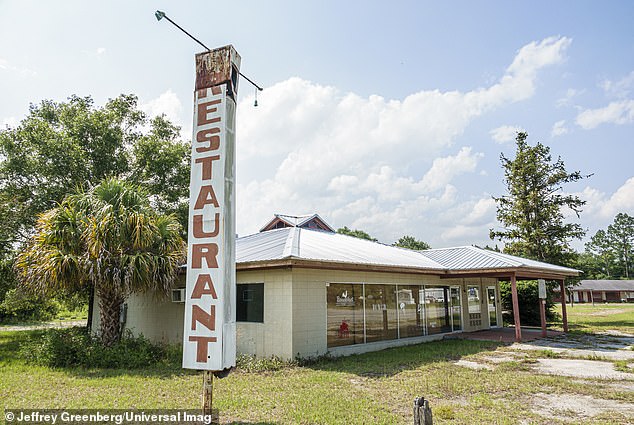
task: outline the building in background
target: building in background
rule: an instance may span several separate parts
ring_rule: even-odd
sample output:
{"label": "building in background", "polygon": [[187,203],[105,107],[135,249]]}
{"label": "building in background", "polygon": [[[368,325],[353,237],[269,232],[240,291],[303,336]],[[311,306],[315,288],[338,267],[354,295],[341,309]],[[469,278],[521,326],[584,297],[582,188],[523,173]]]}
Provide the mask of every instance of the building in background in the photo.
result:
{"label": "building in background", "polygon": [[[626,302],[634,302],[634,280],[581,280],[579,284],[568,288],[568,293],[566,297],[566,302],[570,302],[570,298],[572,293],[572,299],[574,303],[603,303]],[[561,297],[560,292],[556,290],[554,297],[554,301],[561,301]]]}

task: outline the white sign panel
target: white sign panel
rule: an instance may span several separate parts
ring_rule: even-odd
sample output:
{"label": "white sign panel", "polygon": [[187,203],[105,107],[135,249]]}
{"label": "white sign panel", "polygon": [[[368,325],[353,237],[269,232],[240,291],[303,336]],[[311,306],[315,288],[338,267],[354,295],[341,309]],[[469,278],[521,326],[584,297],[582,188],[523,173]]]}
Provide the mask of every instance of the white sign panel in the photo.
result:
{"label": "white sign panel", "polygon": [[235,259],[234,246],[235,242],[234,197],[234,149],[235,101],[227,95],[227,83],[196,90],[194,106],[194,135],[192,143],[186,296],[184,320],[183,368],[219,371],[235,365]]}
{"label": "white sign panel", "polygon": [[538,295],[540,299],[546,299],[547,297],[545,280],[543,279],[538,279],[538,291],[539,295]]}

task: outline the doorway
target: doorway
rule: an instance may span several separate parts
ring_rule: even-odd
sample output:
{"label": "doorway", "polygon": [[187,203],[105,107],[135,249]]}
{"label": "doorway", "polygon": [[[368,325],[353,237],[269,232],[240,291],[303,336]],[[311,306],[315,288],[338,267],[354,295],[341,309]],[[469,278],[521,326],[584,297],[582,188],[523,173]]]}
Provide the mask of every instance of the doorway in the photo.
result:
{"label": "doorway", "polygon": [[495,327],[499,327],[498,321],[497,304],[497,291],[495,286],[487,286],[487,299],[489,318],[489,325],[491,328]]}

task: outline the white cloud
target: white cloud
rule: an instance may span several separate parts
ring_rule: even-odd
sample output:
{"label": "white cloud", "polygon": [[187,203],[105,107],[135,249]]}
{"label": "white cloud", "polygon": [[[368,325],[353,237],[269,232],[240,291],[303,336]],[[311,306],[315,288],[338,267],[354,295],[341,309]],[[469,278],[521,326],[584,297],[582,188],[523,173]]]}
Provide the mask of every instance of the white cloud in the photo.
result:
{"label": "white cloud", "polygon": [[482,153],[471,154],[471,147],[463,147],[456,156],[450,156],[442,158],[436,158],[433,162],[432,166],[422,179],[421,183],[426,192],[428,192],[443,188],[452,181],[454,177],[462,173],[475,171],[479,159],[483,157]]}
{"label": "white cloud", "polygon": [[565,134],[569,131],[567,127],[565,125],[565,120],[560,120],[555,123],[552,128],[551,133],[551,137],[557,137]]}
{"label": "white cloud", "polygon": [[19,124],[19,120],[15,117],[6,117],[1,120],[0,121],[0,130],[3,130],[7,128],[7,127],[12,128],[16,128]]}
{"label": "white cloud", "polygon": [[96,49],[96,52],[97,56],[101,56],[106,53],[106,48],[104,47],[100,47]]}
{"label": "white cloud", "polygon": [[489,132],[489,133],[494,141],[500,144],[506,143],[515,140],[517,133],[525,131],[525,130],[518,126],[505,125],[494,129]]}
{"label": "white cloud", "polygon": [[602,218],[611,218],[620,212],[625,212],[630,213],[634,212],[634,177],[631,177],[613,193],[609,196],[594,189],[590,188],[586,188],[582,195],[584,199],[588,200],[588,212]]}
{"label": "white cloud", "polygon": [[608,95],[613,96],[619,98],[623,98],[628,97],[634,87],[634,70],[632,72],[620,80],[616,81],[604,80],[600,85],[605,91]]}
{"label": "white cloud", "polygon": [[457,150],[451,146],[474,119],[490,111],[531,97],[535,91],[537,74],[540,69],[561,62],[571,39],[563,37],[553,37],[522,47],[503,76],[490,86],[466,92],[431,90],[414,93],[401,100],[391,100],[375,95],[364,97],[297,78],[292,78],[274,85],[258,95],[260,107],[252,108],[253,98],[245,98],[238,106],[237,208],[239,234],[255,232],[275,212],[318,212],[335,227],[344,226],[362,228],[382,241],[391,242],[408,233],[433,243],[441,243],[440,234],[471,215],[477,201],[463,201],[452,180],[466,172],[477,175],[477,165],[482,156],[467,146]]}
{"label": "white cloud", "polygon": [[182,103],[176,94],[171,89],[170,88],[158,97],[140,105],[140,109],[142,110],[152,117],[164,114],[171,121],[180,125],[182,108]]}
{"label": "white cloud", "polygon": [[576,124],[585,129],[592,129],[604,123],[621,124],[628,124],[634,122],[634,100],[623,100],[621,101],[611,102],[610,104],[604,107],[595,109],[587,109],[579,113],[576,118]]}
{"label": "white cloud", "polygon": [[0,57],[0,70],[8,72],[17,74],[21,77],[35,77],[37,74],[37,72],[27,67],[14,65],[7,60]]}
{"label": "white cloud", "polygon": [[568,106],[572,104],[572,100],[576,97],[580,96],[581,94],[585,93],[585,89],[578,90],[578,89],[569,88],[566,92],[565,96],[557,100],[556,105],[559,107]]}

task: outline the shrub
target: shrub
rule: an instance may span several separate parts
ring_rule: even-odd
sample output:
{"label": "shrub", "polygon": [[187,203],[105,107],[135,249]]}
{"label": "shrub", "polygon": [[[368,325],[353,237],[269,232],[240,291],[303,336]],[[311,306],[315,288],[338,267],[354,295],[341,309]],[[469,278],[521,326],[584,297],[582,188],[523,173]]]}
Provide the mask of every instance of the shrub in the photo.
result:
{"label": "shrub", "polygon": [[[517,287],[518,299],[520,314],[520,320],[522,325],[537,326],[541,326],[540,309],[539,304],[540,302],[537,281],[517,281]],[[508,282],[500,282],[500,293],[503,310],[513,312],[511,285],[509,281]],[[557,320],[559,316],[553,309],[554,305],[550,296],[548,296],[546,306],[546,319],[551,322]],[[505,322],[512,324],[513,320],[512,316],[508,317],[504,317]]]}
{"label": "shrub", "polygon": [[297,362],[293,361],[286,361],[276,356],[273,356],[269,358],[259,358],[255,356],[242,354],[237,356],[236,363],[237,369],[246,372],[255,372],[276,371],[291,366],[297,365]]}
{"label": "shrub", "polygon": [[4,322],[39,321],[43,321],[52,320],[57,314],[60,307],[58,302],[53,299],[29,295],[15,288],[8,290],[5,294],[4,299],[0,304],[0,319]]}
{"label": "shrub", "polygon": [[20,351],[21,357],[32,363],[50,367],[120,368],[131,369],[137,369],[155,365],[160,363],[175,367],[180,361],[180,351],[166,345],[160,345],[154,344],[142,336],[133,337],[128,331],[117,343],[110,347],[105,347],[98,338],[89,334],[83,326],[64,329],[50,329],[33,335],[29,341],[23,344]]}

